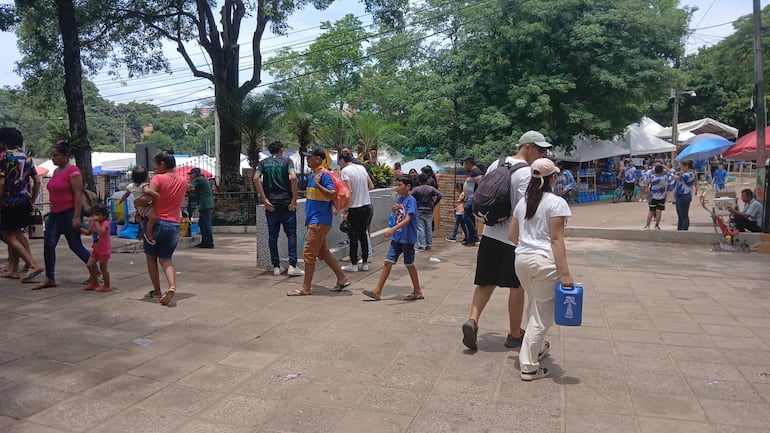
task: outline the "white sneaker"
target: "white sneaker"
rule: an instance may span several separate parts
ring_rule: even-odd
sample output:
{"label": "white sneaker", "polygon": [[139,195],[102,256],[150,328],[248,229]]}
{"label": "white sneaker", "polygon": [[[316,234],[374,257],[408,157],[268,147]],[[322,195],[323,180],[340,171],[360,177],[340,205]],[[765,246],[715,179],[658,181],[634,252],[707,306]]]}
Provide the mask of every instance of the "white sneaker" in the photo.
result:
{"label": "white sneaker", "polygon": [[355,272],[359,269],[358,268],[356,265],[350,264],[352,265],[346,265],[341,267],[342,270],[346,272]]}
{"label": "white sneaker", "polygon": [[341,257],[340,261],[347,262],[351,261],[350,256],[346,256],[342,258]]}
{"label": "white sneaker", "polygon": [[548,377],[549,375],[549,370],[544,367],[540,367],[537,371],[526,373],[521,371],[520,376],[522,381],[531,381]]}
{"label": "white sneaker", "polygon": [[369,271],[369,268],[368,263],[362,263],[358,265],[358,270],[361,271]]}
{"label": "white sneaker", "polygon": [[283,273],[283,269],[280,267],[274,267],[273,271],[273,275],[275,276],[279,276]]}
{"label": "white sneaker", "polygon": [[288,269],[287,274],[289,276],[302,276],[306,273],[303,270],[296,267],[290,265]]}

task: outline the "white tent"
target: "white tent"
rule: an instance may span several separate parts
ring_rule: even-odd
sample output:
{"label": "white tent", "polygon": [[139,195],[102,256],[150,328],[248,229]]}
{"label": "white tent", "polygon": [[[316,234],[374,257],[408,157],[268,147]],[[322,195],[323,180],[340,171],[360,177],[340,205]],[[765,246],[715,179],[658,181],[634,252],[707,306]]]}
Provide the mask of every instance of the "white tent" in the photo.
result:
{"label": "white tent", "polygon": [[627,153],[633,156],[657,153],[666,153],[675,151],[676,147],[672,144],[655,136],[664,128],[659,124],[646,116],[637,124],[633,124],[628,127],[623,137],[622,145],[628,149]]}
{"label": "white tent", "polygon": [[576,136],[573,139],[574,150],[565,153],[562,149],[555,151],[555,158],[559,160],[570,162],[583,162],[590,161],[628,154],[629,150],[617,142],[608,140],[599,140]]}
{"label": "white tent", "polygon": [[[702,133],[711,133],[719,135],[732,140],[736,139],[738,135],[738,129],[710,118],[705,118],[695,121],[678,123],[679,139],[679,143],[695,135]],[[672,128],[663,128],[655,135],[660,138],[670,138],[672,135]],[[685,133],[691,133],[688,137]]]}

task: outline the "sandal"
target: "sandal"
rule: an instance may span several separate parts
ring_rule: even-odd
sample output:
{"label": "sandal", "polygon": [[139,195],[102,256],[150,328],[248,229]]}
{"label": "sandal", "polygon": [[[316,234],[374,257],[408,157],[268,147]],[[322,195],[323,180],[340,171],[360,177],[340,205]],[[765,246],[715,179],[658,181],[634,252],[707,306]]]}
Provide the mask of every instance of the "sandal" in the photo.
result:
{"label": "sandal", "polygon": [[21,279],[22,284],[23,283],[27,283],[32,282],[33,279],[44,271],[44,270],[45,269],[41,268],[31,272],[29,272]]}
{"label": "sandal", "polygon": [[175,289],[176,288],[172,287],[167,290],[167,291],[160,299],[159,301],[161,305],[167,306],[171,301],[175,293]]}
{"label": "sandal", "polygon": [[375,301],[380,301],[381,299],[381,297],[372,291],[366,290],[362,290],[362,294],[374,300]]}
{"label": "sandal", "polygon": [[411,293],[408,295],[404,296],[403,300],[406,301],[424,300],[424,296],[421,294]]}
{"label": "sandal", "polygon": [[344,289],[352,284],[350,280],[348,280],[340,284],[339,281],[334,287],[329,290],[332,292],[340,292]]}
{"label": "sandal", "polygon": [[54,282],[44,281],[44,282],[37,285],[31,288],[33,289],[30,290],[39,290],[49,288],[57,287],[57,284]]}
{"label": "sandal", "polygon": [[307,292],[303,290],[299,289],[294,289],[286,293],[287,296],[307,296],[312,295],[312,292]]}
{"label": "sandal", "polygon": [[154,290],[150,290],[147,294],[144,295],[144,299],[158,299],[162,298],[163,294],[157,295]]}

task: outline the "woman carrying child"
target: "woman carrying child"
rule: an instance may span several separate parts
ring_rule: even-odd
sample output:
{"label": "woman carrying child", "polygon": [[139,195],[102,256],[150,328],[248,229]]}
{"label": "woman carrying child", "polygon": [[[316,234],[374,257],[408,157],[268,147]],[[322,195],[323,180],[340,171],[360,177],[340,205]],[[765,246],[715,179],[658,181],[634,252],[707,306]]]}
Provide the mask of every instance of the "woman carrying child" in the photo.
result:
{"label": "woman carrying child", "polygon": [[126,192],[117,204],[121,205],[123,201],[127,199],[129,194],[133,195],[137,214],[138,214],[142,223],[146,220],[146,227],[143,227],[144,234],[144,238],[151,246],[156,244],[152,233],[157,220],[152,201],[158,198],[159,194],[151,189],[147,169],[142,166],[136,166],[131,173],[132,183],[127,186]]}

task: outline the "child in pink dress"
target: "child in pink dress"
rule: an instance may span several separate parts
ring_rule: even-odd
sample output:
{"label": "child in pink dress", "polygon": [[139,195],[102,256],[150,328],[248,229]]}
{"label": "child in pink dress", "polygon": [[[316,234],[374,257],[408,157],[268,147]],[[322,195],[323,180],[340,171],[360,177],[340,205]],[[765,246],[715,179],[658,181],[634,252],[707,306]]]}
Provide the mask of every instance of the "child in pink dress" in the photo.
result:
{"label": "child in pink dress", "polygon": [[[109,217],[110,211],[106,204],[100,203],[94,206],[90,223],[88,228],[81,227],[81,234],[90,235],[95,231],[98,235],[97,241],[93,244],[93,248],[89,259],[87,265],[90,274],[90,278],[84,290],[94,290],[98,292],[107,292],[111,291],[110,278],[108,267],[108,261],[111,257],[110,228]],[[96,265],[98,262],[104,282],[101,287],[98,283],[99,274]]]}

